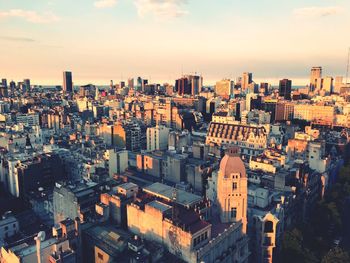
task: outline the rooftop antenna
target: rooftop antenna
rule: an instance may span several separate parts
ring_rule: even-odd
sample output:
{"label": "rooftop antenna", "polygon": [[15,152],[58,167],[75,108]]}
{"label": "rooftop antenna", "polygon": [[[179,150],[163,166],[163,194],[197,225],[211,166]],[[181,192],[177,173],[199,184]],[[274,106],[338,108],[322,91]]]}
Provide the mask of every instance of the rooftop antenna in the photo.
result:
{"label": "rooftop antenna", "polygon": [[346,83],[344,84],[348,84],[349,71],[350,63],[350,48],[349,46],[348,53],[348,59],[347,64],[346,79]]}

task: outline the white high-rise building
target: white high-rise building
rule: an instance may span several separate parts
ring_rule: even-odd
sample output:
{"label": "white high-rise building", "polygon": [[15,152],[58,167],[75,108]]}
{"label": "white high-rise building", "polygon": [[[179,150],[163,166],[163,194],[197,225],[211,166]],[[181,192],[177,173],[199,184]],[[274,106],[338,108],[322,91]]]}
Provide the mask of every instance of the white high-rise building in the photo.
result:
{"label": "white high-rise building", "polygon": [[164,126],[160,125],[159,126],[153,127],[147,129],[147,151],[163,150],[167,150],[168,146],[168,138],[170,129]]}
{"label": "white high-rise building", "polygon": [[120,174],[125,172],[128,167],[128,151],[126,150],[122,150],[113,149],[109,150],[109,176],[112,177],[113,177],[114,174]]}

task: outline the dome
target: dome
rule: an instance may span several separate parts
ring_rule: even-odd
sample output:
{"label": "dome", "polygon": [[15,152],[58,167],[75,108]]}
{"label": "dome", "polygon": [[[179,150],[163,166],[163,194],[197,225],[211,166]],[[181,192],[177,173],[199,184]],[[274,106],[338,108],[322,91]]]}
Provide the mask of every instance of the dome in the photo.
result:
{"label": "dome", "polygon": [[222,175],[227,176],[228,176],[233,173],[240,173],[242,177],[246,177],[246,169],[244,164],[238,153],[238,150],[235,148],[230,148],[220,162],[220,171]]}

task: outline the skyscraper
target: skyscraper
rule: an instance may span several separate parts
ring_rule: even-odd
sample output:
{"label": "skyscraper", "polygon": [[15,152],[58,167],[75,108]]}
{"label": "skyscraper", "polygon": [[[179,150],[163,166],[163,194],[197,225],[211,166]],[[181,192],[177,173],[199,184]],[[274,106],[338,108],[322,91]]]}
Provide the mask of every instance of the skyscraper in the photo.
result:
{"label": "skyscraper", "polygon": [[2,79],[1,83],[2,83],[3,86],[7,88],[8,87],[7,84],[7,79]]}
{"label": "skyscraper", "polygon": [[280,97],[284,97],[287,100],[291,100],[291,93],[292,81],[288,79],[282,79],[284,80],[280,80],[279,85],[279,95]]}
{"label": "skyscraper", "polygon": [[334,81],[333,77],[327,77],[323,78],[322,86],[322,90],[323,90],[328,93],[333,93],[333,79]]}
{"label": "skyscraper", "polygon": [[141,77],[137,77],[136,86],[136,90],[141,91],[142,90],[142,86],[143,82]]}
{"label": "skyscraper", "polygon": [[31,89],[30,79],[24,79],[23,84],[23,92],[30,91]]}
{"label": "skyscraper", "polygon": [[313,67],[311,70],[310,81],[310,85],[309,90],[312,92],[316,90],[317,90],[321,89],[321,85],[322,81],[321,82],[322,76],[322,67]]}
{"label": "skyscraper", "polygon": [[216,82],[215,88],[215,92],[217,96],[220,96],[225,98],[229,98],[233,93],[234,83],[229,79],[223,79],[223,80]]}
{"label": "skyscraper", "polygon": [[187,75],[177,80],[176,79],[175,88],[179,95],[191,95],[193,96],[198,95],[202,88],[203,84],[203,80],[202,76],[196,75]]}
{"label": "skyscraper", "polygon": [[179,95],[191,94],[191,87],[189,83],[188,78],[184,77],[183,78],[177,79],[175,84],[175,88]]}
{"label": "skyscraper", "polygon": [[341,76],[337,76],[336,78],[335,76],[335,81],[334,88],[333,92],[336,93],[338,93],[339,95],[342,85],[343,87],[343,77]]}
{"label": "skyscraper", "polygon": [[148,80],[146,79],[142,79],[142,87],[141,88],[143,92],[145,90],[145,86],[148,84]]}
{"label": "skyscraper", "polygon": [[3,97],[8,97],[8,90],[7,81],[6,79],[2,79],[1,83],[0,84],[0,95]]}
{"label": "skyscraper", "polygon": [[187,77],[191,86],[191,95],[193,96],[198,95],[202,88],[203,84],[203,77],[198,75],[189,75],[185,77]]}
{"label": "skyscraper", "polygon": [[13,81],[11,81],[9,85],[10,85],[10,91],[11,95],[13,95],[15,91],[16,87],[16,83]]}
{"label": "skyscraper", "polygon": [[264,95],[268,95],[269,89],[269,83],[260,83],[260,92],[264,93]]}
{"label": "skyscraper", "polygon": [[241,83],[241,87],[242,91],[244,91],[248,88],[249,84],[251,84],[253,82],[252,77],[252,73],[246,72],[244,72],[242,78]]}
{"label": "skyscraper", "polygon": [[66,93],[72,93],[73,91],[72,73],[73,72],[64,71],[63,74],[63,92]]}
{"label": "skyscraper", "polygon": [[134,79],[133,78],[129,78],[128,81],[128,88],[133,89],[134,89]]}

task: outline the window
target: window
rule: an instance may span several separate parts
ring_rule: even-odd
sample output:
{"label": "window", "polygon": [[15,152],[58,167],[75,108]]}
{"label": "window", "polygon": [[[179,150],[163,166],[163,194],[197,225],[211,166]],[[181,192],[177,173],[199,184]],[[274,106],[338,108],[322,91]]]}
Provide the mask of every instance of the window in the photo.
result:
{"label": "window", "polygon": [[234,219],[236,218],[237,209],[235,208],[231,208],[231,218],[235,218]]}
{"label": "window", "polygon": [[266,221],[264,227],[264,232],[267,233],[273,233],[273,222],[271,221]]}
{"label": "window", "polygon": [[98,258],[101,260],[103,260],[103,255],[102,254],[98,252]]}
{"label": "window", "polygon": [[233,182],[232,189],[235,190],[237,189],[237,182]]}

